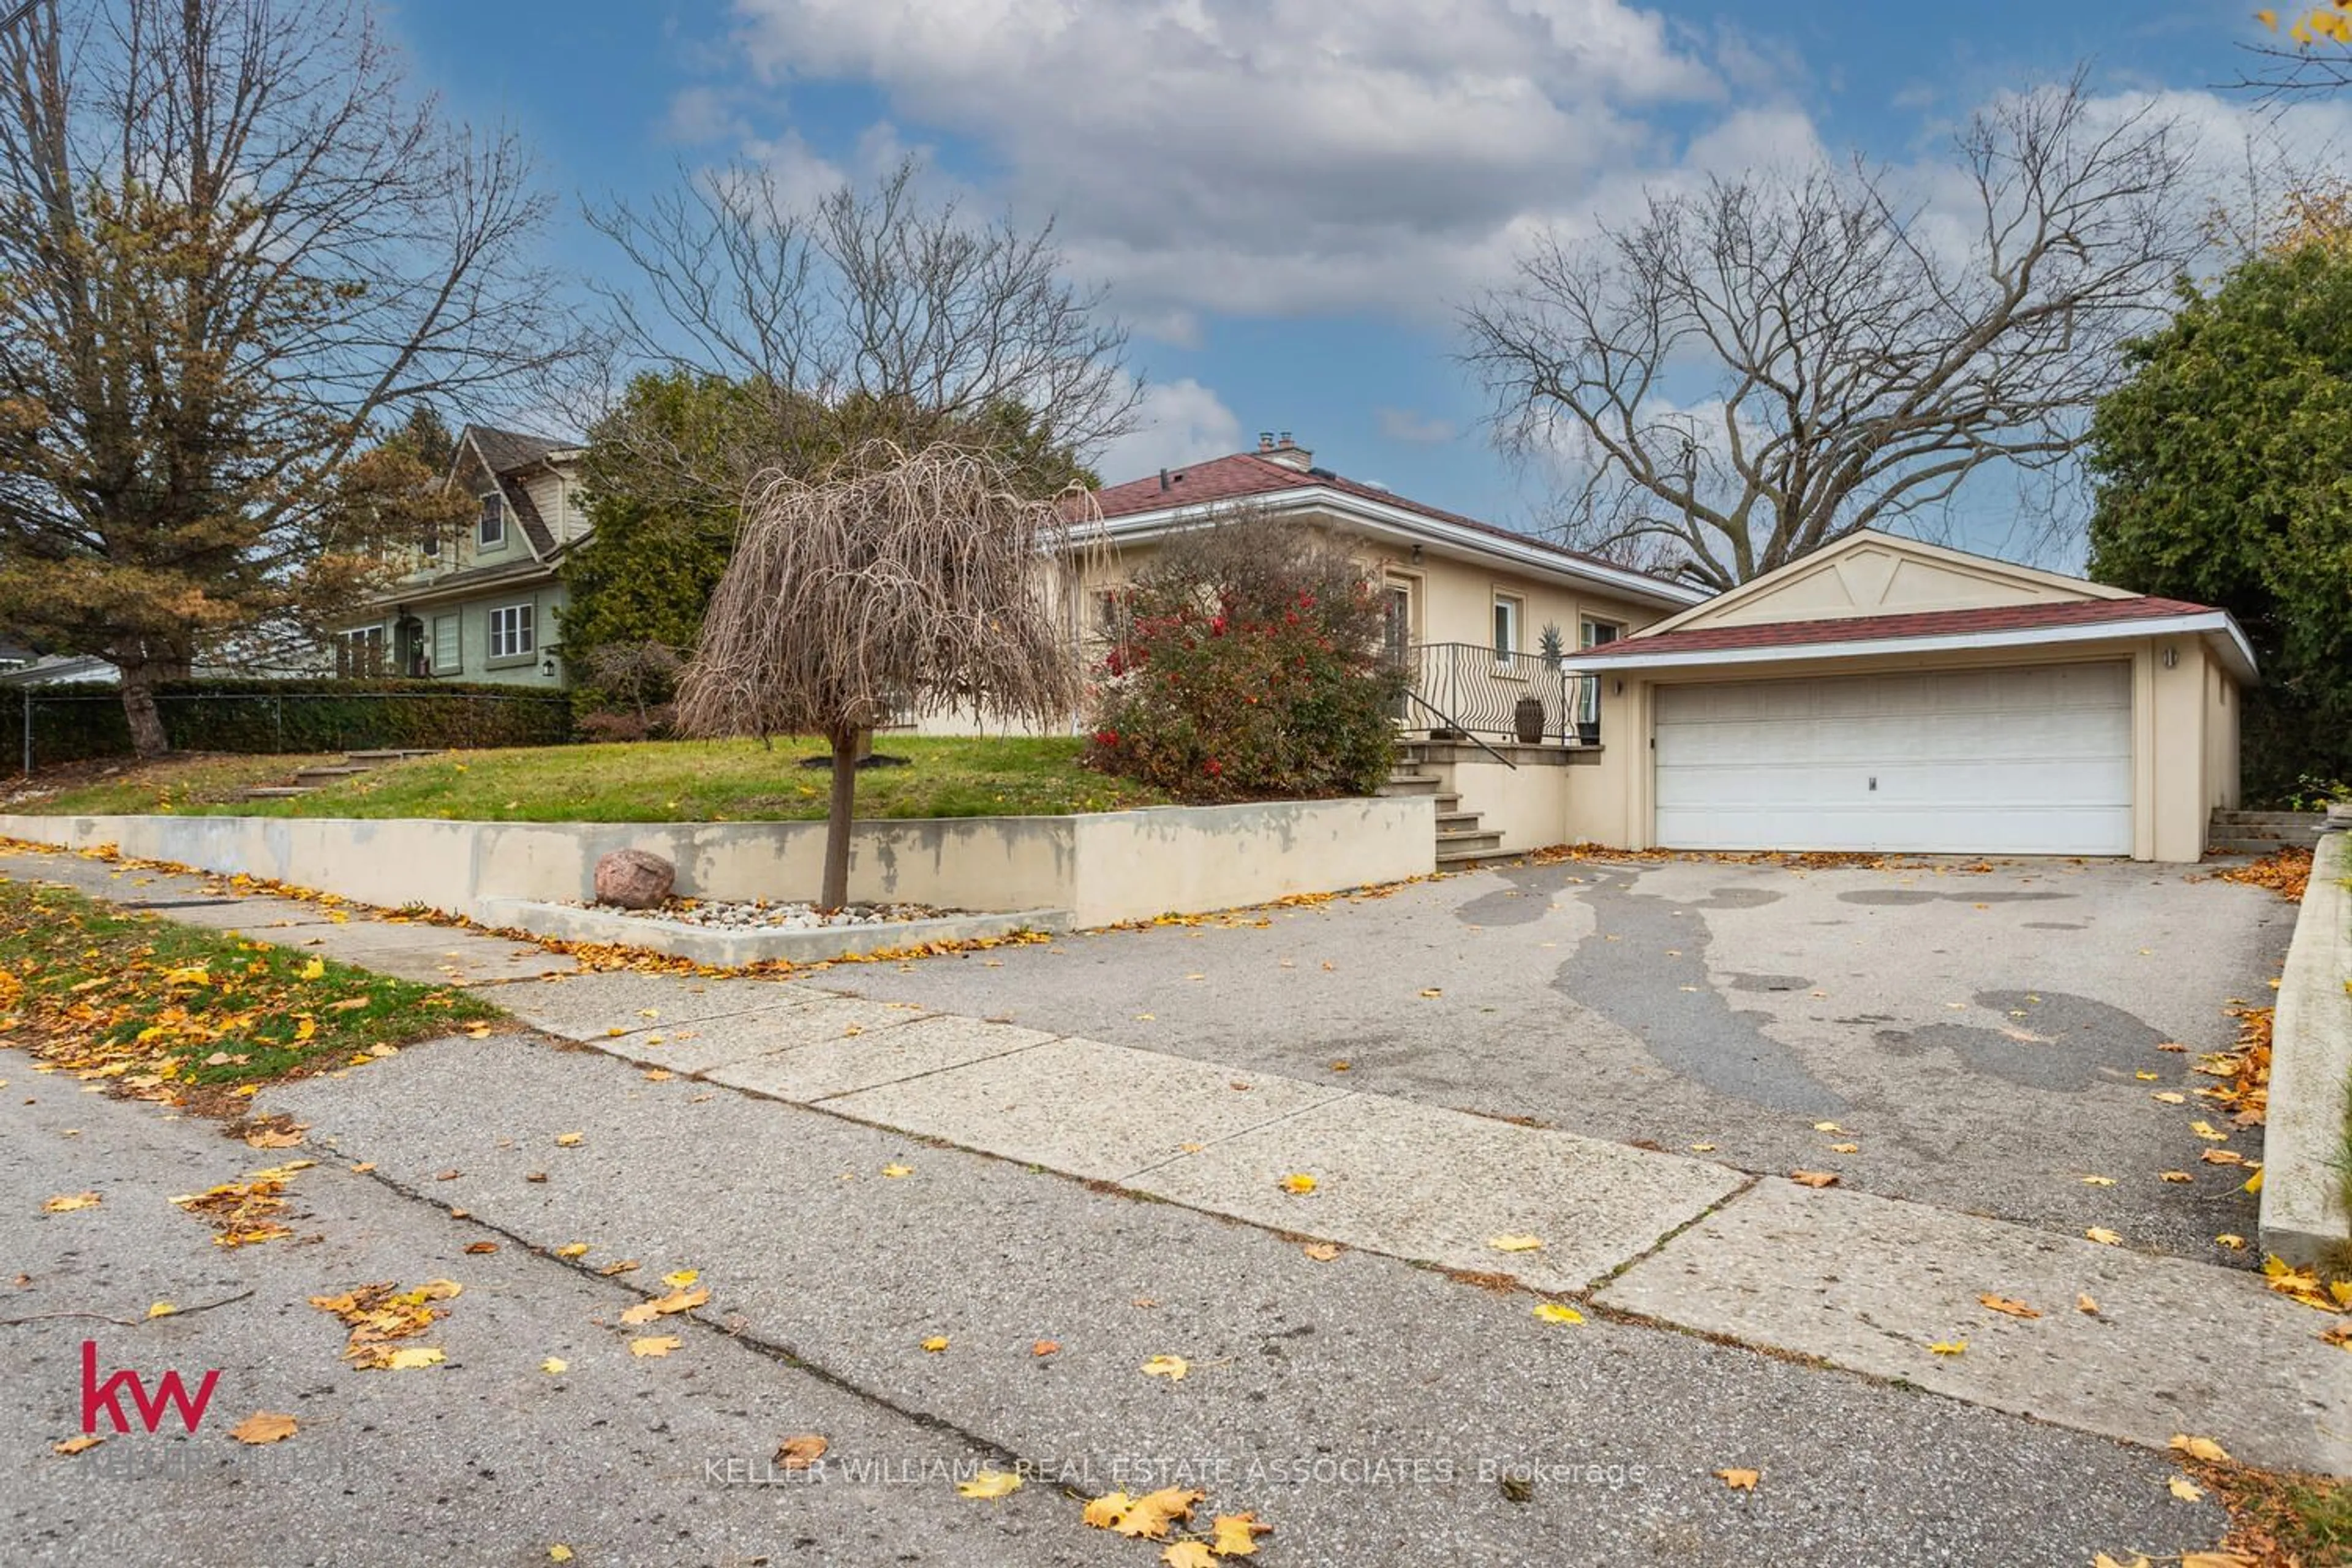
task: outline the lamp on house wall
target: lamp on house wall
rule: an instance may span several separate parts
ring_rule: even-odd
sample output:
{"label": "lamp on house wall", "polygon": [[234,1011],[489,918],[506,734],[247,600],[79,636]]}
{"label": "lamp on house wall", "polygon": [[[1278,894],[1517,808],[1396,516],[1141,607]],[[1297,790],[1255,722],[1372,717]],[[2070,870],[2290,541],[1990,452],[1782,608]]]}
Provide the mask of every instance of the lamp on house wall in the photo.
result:
{"label": "lamp on house wall", "polygon": [[551,651],[543,656],[541,666],[541,674],[551,679],[557,674],[557,658]]}
{"label": "lamp on house wall", "polygon": [[1417,542],[1412,546],[1411,559],[1413,565],[1418,566],[1422,564],[1423,556],[1423,546]]}
{"label": "lamp on house wall", "polygon": [[2168,645],[2162,651],[2161,658],[2163,667],[2168,669],[2176,668],[2179,660],[2178,651],[2175,647]]}

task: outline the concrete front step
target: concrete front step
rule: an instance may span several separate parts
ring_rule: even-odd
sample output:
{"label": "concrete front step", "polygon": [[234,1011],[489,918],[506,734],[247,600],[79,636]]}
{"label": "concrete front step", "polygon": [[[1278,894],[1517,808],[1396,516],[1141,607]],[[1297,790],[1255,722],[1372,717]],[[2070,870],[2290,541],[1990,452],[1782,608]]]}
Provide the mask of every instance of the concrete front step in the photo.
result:
{"label": "concrete front step", "polygon": [[1415,774],[1394,774],[1377,788],[1376,793],[1381,795],[1436,795],[1441,782],[1435,775]]}
{"label": "concrete front step", "polygon": [[2288,848],[2310,848],[2316,841],[2316,835],[2307,837],[2283,837],[2249,835],[2210,837],[2207,847],[2208,853],[2265,856]]}
{"label": "concrete front step", "polygon": [[373,771],[371,767],[349,765],[325,765],[298,770],[294,776],[297,782],[310,781],[329,782],[359,775]]}
{"label": "concrete front step", "polygon": [[1481,813],[1442,809],[1435,814],[1437,831],[1443,837],[1448,833],[1475,832],[1481,820]]}
{"label": "concrete front step", "polygon": [[2266,811],[2218,808],[2211,814],[2212,822],[2219,824],[2318,830],[2325,821],[2325,814],[2316,812]]}

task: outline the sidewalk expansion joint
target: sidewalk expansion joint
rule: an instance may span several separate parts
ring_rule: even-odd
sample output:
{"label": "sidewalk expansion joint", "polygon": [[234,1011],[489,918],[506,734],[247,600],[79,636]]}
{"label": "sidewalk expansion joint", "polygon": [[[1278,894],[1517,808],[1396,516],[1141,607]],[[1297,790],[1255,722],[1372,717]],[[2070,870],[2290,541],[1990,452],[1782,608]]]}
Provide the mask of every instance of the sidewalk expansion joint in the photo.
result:
{"label": "sidewalk expansion joint", "polygon": [[1149,1174],[1196,1158],[1207,1151],[1326,1109],[1351,1098],[1360,1098],[1362,1091],[1348,1089],[1331,1091],[1328,1097],[1204,1142],[1196,1150],[1181,1152],[1167,1158],[1111,1179],[1115,1184],[1123,1186]]}

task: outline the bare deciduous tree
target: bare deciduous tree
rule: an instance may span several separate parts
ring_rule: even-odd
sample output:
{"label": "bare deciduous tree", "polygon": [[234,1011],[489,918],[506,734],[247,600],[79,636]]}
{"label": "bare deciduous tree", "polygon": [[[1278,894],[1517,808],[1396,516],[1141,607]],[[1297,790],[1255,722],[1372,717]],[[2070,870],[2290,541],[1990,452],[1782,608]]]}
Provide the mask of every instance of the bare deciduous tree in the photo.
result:
{"label": "bare deciduous tree", "polygon": [[0,617],[43,647],[104,657],[121,667],[124,705],[141,754],[166,749],[153,688],[185,673],[206,638],[251,627],[360,583],[373,539],[351,537],[355,523],[410,529],[379,506],[353,507],[339,476],[380,409],[431,395],[469,400],[542,362],[556,336],[549,287],[525,258],[543,210],[519,146],[448,127],[432,103],[403,99],[396,63],[361,8],[335,0],[110,0],[39,8],[0,40]]}
{"label": "bare deciduous tree", "polygon": [[764,417],[722,456],[684,449],[659,428],[600,425],[607,443],[629,439],[639,489],[653,497],[667,479],[674,510],[693,512],[716,499],[731,507],[770,468],[811,475],[830,458],[870,439],[891,439],[911,448],[943,440],[976,445],[999,439],[1085,456],[1133,426],[1139,388],[1123,366],[1126,331],[1105,315],[1103,292],[1066,282],[1051,225],[1026,232],[1008,219],[975,224],[952,204],[926,203],[919,187],[920,166],[910,158],[866,190],[848,184],[797,205],[765,164],[738,163],[709,174],[682,171],[677,185],[639,206],[616,201],[587,216],[632,261],[644,287],[604,290],[623,351],[668,371],[722,377],[758,400]]}
{"label": "bare deciduous tree", "polygon": [[1517,284],[1465,311],[1469,357],[1488,382],[1501,439],[1517,450],[1581,468],[1584,485],[1565,502],[1574,542],[1627,559],[1672,559],[1674,571],[1717,588],[1742,583],[1863,527],[1897,525],[1948,500],[1968,479],[1992,465],[2047,470],[2074,452],[2084,411],[2116,378],[2120,343],[2158,320],[2175,278],[2197,245],[2194,206],[2182,199],[2188,158],[2176,126],[2151,112],[2103,117],[2075,82],[2012,98],[1979,115],[1958,138],[1958,201],[1908,195],[1891,174],[1825,167],[1710,184],[1698,194],[1654,194],[1639,221],[1580,246],[1550,235],[1521,257]]}
{"label": "bare deciduous tree", "polygon": [[822,734],[831,750],[832,781],[821,906],[835,910],[845,903],[856,762],[866,735],[903,707],[958,709],[1055,726],[1073,711],[1082,691],[1071,631],[1049,591],[1049,574],[1083,539],[1071,520],[1091,507],[1083,490],[1047,501],[1023,497],[992,453],[942,445],[908,454],[889,442],[868,443],[814,483],[778,471],[749,498],[735,554],[711,601],[698,649],[679,688],[678,725],[686,734]]}

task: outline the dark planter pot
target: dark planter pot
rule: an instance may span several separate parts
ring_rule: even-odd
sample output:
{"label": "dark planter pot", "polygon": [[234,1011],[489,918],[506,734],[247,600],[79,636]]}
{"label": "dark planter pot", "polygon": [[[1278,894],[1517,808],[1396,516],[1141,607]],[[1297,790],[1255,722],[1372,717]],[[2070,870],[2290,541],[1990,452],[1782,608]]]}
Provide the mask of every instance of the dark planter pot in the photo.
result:
{"label": "dark planter pot", "polygon": [[1529,695],[1518,699],[1514,708],[1514,722],[1517,738],[1520,742],[1532,745],[1541,743],[1546,727],[1546,713],[1541,699]]}
{"label": "dark planter pot", "polygon": [[1577,744],[1589,746],[1600,744],[1600,724],[1595,722],[1580,722],[1575,726]]}

